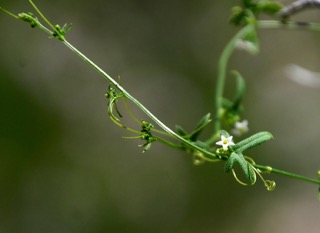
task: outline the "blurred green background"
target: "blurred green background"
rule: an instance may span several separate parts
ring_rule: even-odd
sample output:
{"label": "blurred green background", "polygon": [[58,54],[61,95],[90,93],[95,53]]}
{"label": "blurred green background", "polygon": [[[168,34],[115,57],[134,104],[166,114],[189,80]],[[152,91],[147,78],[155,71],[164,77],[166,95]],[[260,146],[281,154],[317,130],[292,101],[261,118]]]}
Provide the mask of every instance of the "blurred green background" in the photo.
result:
{"label": "blurred green background", "polygon": [[[320,212],[316,186],[273,175],[264,177],[277,181],[276,191],[268,192],[260,181],[253,187],[244,187],[235,182],[231,174],[224,174],[222,163],[193,166],[191,156],[159,144],[153,145],[151,150],[144,154],[138,146],[142,141],[121,139],[130,133],[112,124],[106,113],[107,101],[104,97],[109,83],[59,42],[48,38],[44,33],[1,13],[0,61],[0,233],[103,233],[131,232],[219,233],[320,232]],[[132,0],[50,1],[35,1],[50,20],[61,25],[67,22],[73,22],[73,28],[66,38],[114,77],[121,76],[123,86],[172,129],[177,123],[190,131],[202,116],[209,112],[214,113],[214,89],[218,58],[227,42],[238,29],[228,24],[231,8],[241,1]],[[230,69],[237,69],[246,77],[248,90],[245,99],[245,116],[250,122],[250,133],[266,130],[273,133],[275,139],[260,147],[250,151],[250,155],[259,163],[313,177],[320,167],[319,142],[320,133],[319,114],[320,88],[308,88],[292,82],[285,76],[284,69],[288,64],[297,64],[315,71],[320,71],[319,60],[320,32],[277,30],[260,30],[261,44],[261,53],[254,57],[241,51],[234,54],[229,65]],[[34,11],[26,0],[14,1],[1,1],[1,5],[13,12]],[[296,17],[298,19],[320,21],[319,11],[311,10]],[[233,83],[229,78],[227,94],[231,96],[233,91]]]}

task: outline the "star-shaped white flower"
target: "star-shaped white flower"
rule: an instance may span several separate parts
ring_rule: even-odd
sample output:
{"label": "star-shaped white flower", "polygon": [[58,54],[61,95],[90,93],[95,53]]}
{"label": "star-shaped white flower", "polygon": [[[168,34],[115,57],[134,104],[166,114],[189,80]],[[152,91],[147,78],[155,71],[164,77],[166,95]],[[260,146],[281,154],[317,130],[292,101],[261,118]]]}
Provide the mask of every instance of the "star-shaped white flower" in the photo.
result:
{"label": "star-shaped white flower", "polygon": [[241,121],[243,122],[237,122],[235,123],[235,127],[232,131],[233,134],[237,136],[239,136],[249,131],[248,125],[248,121],[246,120]]}
{"label": "star-shaped white flower", "polygon": [[215,145],[219,145],[223,147],[223,150],[227,151],[229,146],[231,146],[235,145],[235,144],[232,139],[234,137],[232,136],[226,137],[223,135],[221,135],[221,140],[215,143],[217,144]]}

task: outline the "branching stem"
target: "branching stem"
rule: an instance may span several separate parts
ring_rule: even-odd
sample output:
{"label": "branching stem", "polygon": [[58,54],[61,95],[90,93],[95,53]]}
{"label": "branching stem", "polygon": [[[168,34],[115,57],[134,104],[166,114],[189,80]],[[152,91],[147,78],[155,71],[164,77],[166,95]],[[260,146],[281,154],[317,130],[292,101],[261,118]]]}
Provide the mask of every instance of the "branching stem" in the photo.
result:
{"label": "branching stem", "polygon": [[121,92],[131,101],[138,107],[153,121],[161,128],[171,136],[176,139],[193,149],[201,152],[207,155],[212,157],[217,158],[217,157],[214,153],[210,152],[203,148],[199,147],[193,143],[185,139],[177,134],[168,127],[163,123],[155,116],[143,105],[129,93],[116,81],[108,74],[98,66],[91,60],[82,53],[66,40],[61,41],[72,51],[89,64],[100,73],[103,77],[109,81]]}

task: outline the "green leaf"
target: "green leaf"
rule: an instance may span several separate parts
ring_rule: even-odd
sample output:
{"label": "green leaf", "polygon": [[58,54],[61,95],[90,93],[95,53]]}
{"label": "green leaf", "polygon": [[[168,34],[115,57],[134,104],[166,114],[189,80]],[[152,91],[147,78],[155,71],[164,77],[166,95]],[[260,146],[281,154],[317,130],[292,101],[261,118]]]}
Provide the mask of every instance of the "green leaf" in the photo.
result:
{"label": "green leaf", "polygon": [[276,2],[272,1],[259,1],[256,6],[256,10],[262,13],[269,14],[273,15],[274,14],[278,13],[283,7],[283,6]]}
{"label": "green leaf", "polygon": [[247,179],[249,180],[250,184],[251,184],[255,183],[256,177],[255,173],[251,166],[249,164],[245,159],[241,153],[239,153],[233,152],[228,159],[225,164],[225,168],[224,169],[226,173],[230,172],[233,168],[236,161],[240,166],[244,173]]}
{"label": "green leaf", "polygon": [[189,140],[195,142],[205,126],[211,122],[211,114],[209,113],[200,119],[200,120],[197,125],[195,129],[192,133],[188,134],[181,126],[177,125],[175,127],[179,135],[184,137]]}
{"label": "green leaf", "polygon": [[237,153],[241,153],[246,150],[257,146],[273,138],[272,134],[268,132],[264,131],[265,132],[260,132],[249,137],[239,142],[234,146],[231,148]]}
{"label": "green leaf", "polygon": [[175,125],[176,130],[179,135],[183,137],[187,135],[187,132],[179,125]]}
{"label": "green leaf", "polygon": [[210,113],[206,114],[204,117],[203,116],[200,120],[197,125],[195,130],[190,134],[190,140],[192,141],[196,141],[196,140],[202,131],[205,126],[211,122],[211,114]]}

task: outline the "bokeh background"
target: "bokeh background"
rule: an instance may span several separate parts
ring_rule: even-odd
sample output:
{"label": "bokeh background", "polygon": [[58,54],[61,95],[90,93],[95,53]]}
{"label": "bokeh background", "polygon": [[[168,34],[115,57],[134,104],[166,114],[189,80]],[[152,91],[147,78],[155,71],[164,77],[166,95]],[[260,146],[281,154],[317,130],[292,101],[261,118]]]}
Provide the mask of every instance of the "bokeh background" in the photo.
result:
{"label": "bokeh background", "polygon": [[[244,187],[235,182],[231,174],[224,174],[222,163],[193,166],[191,156],[159,144],[153,144],[151,151],[141,154],[140,141],[121,139],[131,134],[111,123],[106,113],[107,101],[104,96],[109,83],[59,42],[39,31],[0,12],[1,33],[0,42],[0,227],[0,233],[82,233],[153,232],[198,233],[303,232],[314,233],[320,230],[320,210],[316,186],[274,175],[265,177],[277,181],[276,191],[268,192],[260,181],[253,187]],[[228,24],[231,8],[241,1],[177,0],[133,0],[49,1],[44,0],[35,2],[50,20],[61,25],[71,21],[74,26],[66,38],[114,77],[121,76],[121,82],[131,93],[172,129],[176,123],[191,131],[199,119],[208,112],[214,113],[214,90],[218,59],[225,45],[238,29]],[[266,130],[272,132],[275,139],[251,151],[249,155],[259,163],[313,177],[320,166],[319,144],[320,130],[319,118],[320,88],[301,86],[291,81],[284,71],[288,64],[296,64],[315,71],[320,71],[319,32],[278,30],[260,30],[261,51],[256,57],[240,51],[233,55],[229,65],[230,69],[238,69],[247,80],[244,117],[250,121],[250,133]],[[27,0],[13,1],[2,0],[0,5],[15,13],[33,11]],[[295,19],[320,21],[320,10],[311,10],[295,17]],[[233,83],[231,77],[227,84],[227,95],[232,96]]]}

